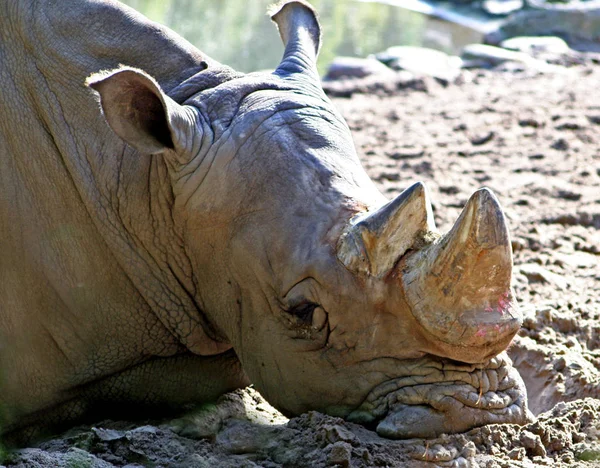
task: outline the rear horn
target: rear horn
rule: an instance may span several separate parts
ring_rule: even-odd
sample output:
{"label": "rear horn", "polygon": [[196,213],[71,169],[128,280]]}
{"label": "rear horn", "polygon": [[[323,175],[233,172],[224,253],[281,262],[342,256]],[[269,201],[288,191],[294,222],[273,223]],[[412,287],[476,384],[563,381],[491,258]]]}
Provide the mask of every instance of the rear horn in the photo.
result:
{"label": "rear horn", "polygon": [[354,220],[341,236],[337,248],[337,257],[349,270],[378,277],[382,277],[391,270],[400,257],[417,243],[435,237],[436,230],[427,190],[422,182],[417,182],[388,203],[374,212],[365,215]]}

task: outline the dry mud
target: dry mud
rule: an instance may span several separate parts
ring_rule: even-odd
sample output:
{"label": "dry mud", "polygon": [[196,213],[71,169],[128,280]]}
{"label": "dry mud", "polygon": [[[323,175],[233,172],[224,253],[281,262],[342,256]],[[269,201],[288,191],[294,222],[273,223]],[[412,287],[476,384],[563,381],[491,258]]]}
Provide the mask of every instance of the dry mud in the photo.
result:
{"label": "dry mud", "polygon": [[515,262],[514,283],[526,320],[509,353],[528,386],[531,409],[539,418],[528,426],[492,425],[432,440],[389,441],[358,425],[314,412],[287,421],[250,388],[224,396],[217,405],[209,405],[179,420],[139,423],[106,421],[73,430],[57,438],[10,455],[5,465],[23,467],[248,467],[255,466],[274,467],[469,466],[473,467],[600,466],[600,91],[600,66],[579,66],[553,73],[465,71],[457,83],[445,86],[428,79],[358,86],[355,90],[368,89],[369,93],[344,92],[352,98],[333,98],[352,129],[359,155],[369,174],[384,193],[393,196],[417,180],[423,180],[431,191],[436,221],[442,232],[449,229],[472,192],[483,186],[491,187],[504,206],[512,234]]}

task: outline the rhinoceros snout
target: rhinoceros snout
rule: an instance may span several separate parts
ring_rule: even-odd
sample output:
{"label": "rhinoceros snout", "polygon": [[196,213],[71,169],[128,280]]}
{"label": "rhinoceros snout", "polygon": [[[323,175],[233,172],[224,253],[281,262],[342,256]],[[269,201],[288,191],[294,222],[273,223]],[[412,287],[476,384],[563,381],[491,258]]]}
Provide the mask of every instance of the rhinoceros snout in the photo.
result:
{"label": "rhinoceros snout", "polygon": [[422,184],[418,182],[378,210],[355,219],[342,235],[338,244],[338,257],[347,268],[358,274],[380,280],[392,274],[400,280],[395,286],[401,288],[412,313],[425,338],[432,345],[426,350],[444,357],[467,362],[484,362],[506,348],[520,327],[523,321],[511,289],[512,253],[509,235],[504,215],[497,199],[489,189],[481,189],[472,195],[452,229],[443,237],[436,232],[427,192]]}
{"label": "rhinoceros snout", "polygon": [[[375,427],[380,436],[395,439],[403,439],[417,437],[436,437],[444,433],[462,432],[485,424],[502,423],[524,424],[534,419],[527,407],[527,396],[523,381],[505,352],[485,364],[469,365],[427,356],[402,367],[397,378],[385,382],[373,389],[358,408],[348,415],[347,419]],[[401,374],[403,370],[409,374],[408,378]]]}

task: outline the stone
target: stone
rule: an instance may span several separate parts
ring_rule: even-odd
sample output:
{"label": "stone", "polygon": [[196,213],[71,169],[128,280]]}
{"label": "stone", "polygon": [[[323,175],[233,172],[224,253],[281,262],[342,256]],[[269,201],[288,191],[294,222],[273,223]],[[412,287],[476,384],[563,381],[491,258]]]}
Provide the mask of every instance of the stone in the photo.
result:
{"label": "stone", "polygon": [[482,9],[487,13],[491,15],[498,16],[505,16],[523,8],[524,3],[523,0],[484,0],[481,5]]}
{"label": "stone", "polygon": [[337,80],[344,78],[362,78],[374,75],[384,76],[393,74],[392,70],[379,61],[372,58],[338,57],[336,57],[330,65],[327,73],[323,79],[326,81]]}
{"label": "stone", "polygon": [[352,454],[351,455],[352,448],[350,444],[346,442],[340,441],[329,446],[328,463],[331,465],[338,465],[344,468],[350,466],[351,462]]}
{"label": "stone", "polygon": [[562,290],[566,290],[568,287],[567,280],[561,276],[548,270],[537,264],[533,263],[529,263],[518,266],[518,270],[527,278],[530,283],[542,283],[551,284]]}
{"label": "stone", "polygon": [[591,444],[589,445],[584,443],[580,443],[577,447],[576,457],[579,460],[587,462],[595,462],[600,461],[600,444]]}
{"label": "stone", "polygon": [[215,436],[223,426],[226,420],[232,418],[239,420],[243,420],[267,426],[287,423],[288,419],[262,398],[254,389],[250,388],[246,391],[235,391],[224,395],[217,400],[216,404],[206,404],[194,409],[178,418],[168,422],[165,426],[179,435],[195,439],[200,439]]}
{"label": "stone", "polygon": [[349,429],[341,425],[337,425],[325,424],[320,430],[316,438],[321,439],[328,444],[334,444],[338,442],[346,442],[350,444],[358,444],[358,441],[356,435],[352,433]]}
{"label": "stone", "polygon": [[410,46],[395,46],[375,55],[378,60],[395,70],[405,70],[417,75],[425,75],[448,81],[453,81],[458,77],[462,64],[462,60],[458,57],[449,55],[443,52],[436,50],[422,47]]}
{"label": "stone", "polygon": [[554,36],[520,36],[504,40],[499,44],[502,48],[525,53],[534,57],[543,54],[559,55],[569,53],[571,50],[566,42],[561,38]]}
{"label": "stone", "polygon": [[109,442],[121,439],[125,437],[124,432],[111,429],[99,428],[94,427],[90,430],[98,437],[98,439],[104,442]]}
{"label": "stone", "polygon": [[466,60],[485,60],[493,66],[508,62],[520,62],[530,64],[537,62],[535,59],[528,54],[521,52],[509,50],[499,47],[483,44],[469,44],[463,48],[462,54],[462,58]]}
{"label": "stone", "polygon": [[484,144],[492,140],[495,136],[495,132],[490,130],[490,131],[479,134],[473,135],[470,139],[471,144],[475,146],[479,146]]}
{"label": "stone", "polygon": [[512,37],[521,36],[550,35],[564,37],[568,43],[575,43],[580,41],[596,43],[600,40],[600,0],[593,0],[582,2],[570,2],[566,4],[556,5],[529,0],[528,3],[530,8],[517,11],[512,15],[495,31],[488,33],[485,37],[485,42],[491,44],[499,44],[504,40]]}
{"label": "stone", "polygon": [[249,423],[248,421],[234,420],[230,420],[226,424],[223,430],[218,433],[215,440],[217,445],[223,450],[231,454],[250,454],[255,453],[269,446],[274,434],[270,426],[263,426]]}
{"label": "stone", "polygon": [[558,138],[551,144],[551,148],[560,151],[567,151],[569,148],[569,144],[567,140],[563,138]]}
{"label": "stone", "polygon": [[539,435],[535,434],[525,430],[521,433],[520,441],[528,452],[533,456],[546,457],[546,450],[541,440]]}
{"label": "stone", "polygon": [[514,447],[507,455],[507,457],[512,460],[522,460],[524,459],[526,455],[526,450],[522,447]]}

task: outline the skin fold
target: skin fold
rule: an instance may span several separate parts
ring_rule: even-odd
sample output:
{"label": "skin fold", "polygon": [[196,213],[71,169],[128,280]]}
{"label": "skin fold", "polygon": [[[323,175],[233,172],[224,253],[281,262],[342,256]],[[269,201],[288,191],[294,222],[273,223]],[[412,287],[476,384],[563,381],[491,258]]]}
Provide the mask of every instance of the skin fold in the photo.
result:
{"label": "skin fold", "polygon": [[[378,432],[389,437],[429,436],[495,422],[523,423],[529,419],[524,386],[503,352],[522,322],[510,288],[512,256],[504,217],[495,196],[485,189],[474,194],[451,232],[443,236],[435,230],[426,189],[418,183],[390,202],[374,186],[359,163],[347,125],[321,89],[316,64],[321,32],[313,9],[303,2],[287,2],[272,10],[286,50],[275,72],[241,74],[208,58],[173,33],[113,1],[30,0],[0,3],[0,234],[3,257],[0,266],[1,402],[5,409],[3,431],[16,440],[107,410],[179,408],[189,403],[213,400],[224,392],[252,383],[271,403],[288,415],[317,410],[367,423],[379,421]],[[445,368],[457,373],[450,381]]]}

